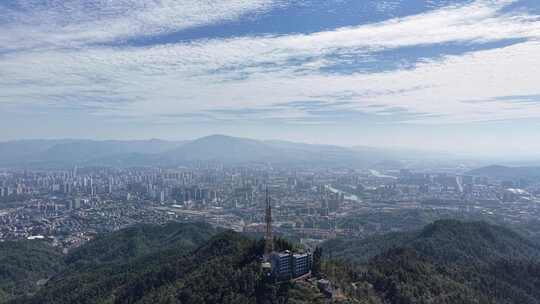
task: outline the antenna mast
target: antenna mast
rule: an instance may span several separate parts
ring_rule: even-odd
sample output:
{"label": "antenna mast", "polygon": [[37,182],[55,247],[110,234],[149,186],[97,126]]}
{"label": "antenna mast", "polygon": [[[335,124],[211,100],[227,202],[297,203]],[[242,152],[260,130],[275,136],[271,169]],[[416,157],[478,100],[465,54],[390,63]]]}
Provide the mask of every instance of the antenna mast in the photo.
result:
{"label": "antenna mast", "polygon": [[266,205],[265,218],[266,227],[265,236],[265,255],[269,255],[273,252],[274,248],[272,231],[272,222],[271,207],[271,203],[270,198],[268,192],[268,187],[266,187],[266,196],[265,201]]}

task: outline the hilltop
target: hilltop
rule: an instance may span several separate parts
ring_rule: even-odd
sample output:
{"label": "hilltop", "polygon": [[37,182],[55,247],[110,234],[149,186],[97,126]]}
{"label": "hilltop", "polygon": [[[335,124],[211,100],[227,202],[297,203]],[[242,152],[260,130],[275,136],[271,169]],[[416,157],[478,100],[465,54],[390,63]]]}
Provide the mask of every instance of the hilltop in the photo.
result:
{"label": "hilltop", "polygon": [[418,231],[403,233],[397,233],[365,239],[334,240],[326,243],[323,247],[327,255],[341,262],[328,262],[326,268],[327,273],[342,273],[338,276],[333,276],[348,294],[359,299],[369,299],[372,303],[540,303],[540,266],[539,262],[540,252],[539,246],[506,228],[481,222],[463,222],[452,220],[442,220],[431,224]]}
{"label": "hilltop", "polygon": [[364,262],[375,256],[393,248],[404,247],[410,248],[422,254],[435,259],[440,262],[474,262],[507,258],[520,259],[534,259],[540,257],[540,247],[536,244],[507,228],[482,222],[463,222],[455,220],[440,220],[427,225],[423,229],[414,231],[384,234],[363,239],[353,239],[342,238],[328,241],[323,244],[323,248],[327,256],[337,259],[345,259],[357,262]]}
{"label": "hilltop", "polygon": [[[61,304],[66,303],[248,303],[285,303],[290,299],[292,303],[316,303],[324,298],[316,289],[300,286],[290,283],[279,285],[265,284],[260,267],[260,258],[264,250],[264,242],[255,240],[231,231],[221,231],[204,224],[181,224],[173,223],[163,226],[143,225],[125,229],[99,238],[84,245],[65,257],[65,267],[54,275],[45,285],[33,294],[15,299],[11,303]],[[283,241],[275,244],[279,246],[293,246]]]}
{"label": "hilltop", "polygon": [[540,167],[512,167],[497,165],[493,165],[475,169],[467,172],[468,175],[489,177],[504,180],[517,180],[521,179],[530,180],[536,180],[540,179]]}

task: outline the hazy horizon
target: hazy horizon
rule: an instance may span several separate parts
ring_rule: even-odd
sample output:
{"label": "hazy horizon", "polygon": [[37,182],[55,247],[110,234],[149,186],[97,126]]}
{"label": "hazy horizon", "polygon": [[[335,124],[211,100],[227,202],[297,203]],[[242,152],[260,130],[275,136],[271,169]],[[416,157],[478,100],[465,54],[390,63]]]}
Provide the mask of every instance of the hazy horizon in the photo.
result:
{"label": "hazy horizon", "polygon": [[460,158],[474,160],[483,160],[487,162],[491,161],[495,162],[503,162],[518,163],[521,161],[540,161],[540,157],[534,153],[529,154],[511,153],[493,153],[489,154],[481,153],[472,153],[468,151],[437,149],[430,146],[424,147],[417,147],[394,145],[377,145],[355,144],[350,145],[337,143],[332,143],[321,141],[303,141],[299,140],[274,137],[264,138],[260,138],[245,136],[238,136],[233,134],[217,133],[213,133],[194,137],[170,138],[149,137],[131,138],[116,138],[112,137],[108,138],[59,137],[41,138],[23,138],[4,140],[0,140],[0,143],[6,143],[20,141],[47,140],[76,140],[100,141],[148,141],[155,140],[173,142],[188,142],[207,137],[218,136],[230,137],[260,141],[280,141],[303,144],[316,145],[324,145],[341,147],[346,148],[371,148],[392,151],[433,153],[433,155],[446,156],[452,158]]}
{"label": "hazy horizon", "polygon": [[414,149],[519,159],[538,157],[540,149],[540,89],[537,84],[540,64],[540,2],[527,0],[339,1],[230,0],[221,2],[164,0],[150,3],[139,0],[114,2],[72,0],[50,1],[9,0],[0,4],[0,131],[0,141],[30,138],[134,139],[159,138],[169,140],[191,139],[212,134],[345,146],[364,146]]}

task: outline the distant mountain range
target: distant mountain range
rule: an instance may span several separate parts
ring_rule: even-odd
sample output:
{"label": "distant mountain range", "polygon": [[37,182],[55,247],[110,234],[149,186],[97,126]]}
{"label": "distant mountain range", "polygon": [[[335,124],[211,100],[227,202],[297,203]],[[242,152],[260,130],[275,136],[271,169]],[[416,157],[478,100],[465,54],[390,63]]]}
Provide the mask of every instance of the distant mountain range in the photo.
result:
{"label": "distant mountain range", "polygon": [[540,180],[540,167],[512,167],[496,165],[492,165],[472,170],[467,173],[467,174],[475,176],[483,176],[497,179],[506,180],[517,180],[521,179],[530,180]]}
{"label": "distant mountain range", "polygon": [[290,165],[342,166],[359,167],[367,166],[382,162],[392,161],[398,164],[401,160],[426,158],[430,154],[421,152],[389,150],[365,147],[348,148],[329,145],[318,145],[280,141],[265,141],[221,135],[214,135],[187,141],[172,141],[156,140],[122,141],[116,140],[102,141],[69,139],[63,140],[28,140],[12,141],[0,143],[0,166],[7,167],[57,167],[78,165],[85,166],[140,166],[155,165],[159,166],[184,165],[199,161],[216,161],[228,164],[253,163],[266,163]]}
{"label": "distant mountain range", "polygon": [[182,144],[184,142],[172,142],[160,140],[122,141],[115,140],[105,141],[67,139],[63,140],[28,140],[12,141],[0,143],[0,165],[7,166],[54,166],[84,164],[95,164],[113,162],[115,158],[121,161],[125,159],[147,159],[143,156],[157,155],[172,149]]}

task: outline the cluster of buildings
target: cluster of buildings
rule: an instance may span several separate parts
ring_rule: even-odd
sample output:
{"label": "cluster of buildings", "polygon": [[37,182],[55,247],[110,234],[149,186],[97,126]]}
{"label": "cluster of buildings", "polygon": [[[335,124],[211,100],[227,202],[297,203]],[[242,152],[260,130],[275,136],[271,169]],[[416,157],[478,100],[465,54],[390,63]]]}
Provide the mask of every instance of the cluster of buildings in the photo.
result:
{"label": "cluster of buildings", "polygon": [[[138,223],[163,223],[169,221],[205,221],[213,225],[247,233],[263,235],[267,233],[266,210],[266,189],[271,190],[273,202],[271,218],[273,234],[291,236],[310,246],[327,239],[343,236],[363,236],[408,228],[397,221],[388,221],[387,213],[399,210],[429,210],[444,214],[456,213],[497,215],[509,222],[522,222],[540,218],[540,183],[528,180],[499,180],[464,174],[462,169],[456,168],[455,172],[428,170],[363,170],[319,168],[292,168],[274,167],[268,164],[238,166],[200,166],[189,168],[73,168],[69,170],[0,170],[0,240],[21,239],[40,235],[57,239],[60,244],[77,244],[99,233],[116,230]],[[289,253],[290,260],[303,259],[296,253]],[[304,265],[300,261],[293,265]],[[291,271],[291,277],[298,273]]]}
{"label": "cluster of buildings", "polygon": [[292,279],[296,279],[309,274],[311,272],[312,262],[312,255],[309,253],[294,253],[287,250],[283,252],[275,252],[271,254],[269,258],[269,262],[271,266],[271,274],[273,278],[278,281],[283,281]]}

